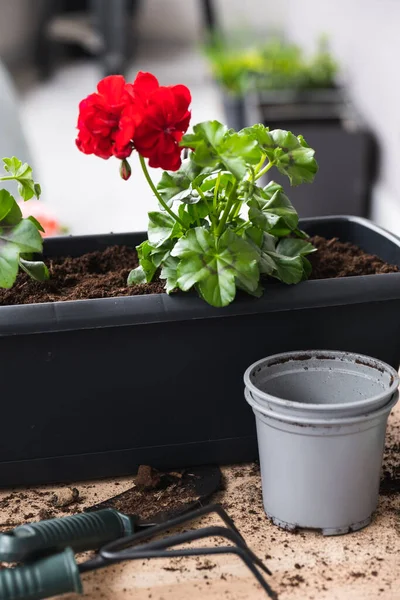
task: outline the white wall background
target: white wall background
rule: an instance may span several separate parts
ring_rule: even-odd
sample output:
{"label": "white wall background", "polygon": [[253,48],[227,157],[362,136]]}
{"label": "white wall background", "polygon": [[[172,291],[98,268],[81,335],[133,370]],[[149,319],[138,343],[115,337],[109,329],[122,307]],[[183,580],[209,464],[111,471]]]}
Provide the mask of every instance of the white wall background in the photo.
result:
{"label": "white wall background", "polygon": [[400,1],[394,0],[287,0],[286,28],[289,35],[306,47],[312,46],[316,37],[322,32],[329,34],[332,49],[343,66],[343,77],[358,108],[378,138],[381,152],[381,164],[379,181],[373,192],[373,217],[377,222],[400,234],[400,70],[399,66],[400,46]]}
{"label": "white wall background", "polygon": [[[171,32],[176,41],[185,42],[200,41],[203,29],[202,0],[142,0],[142,5],[138,17],[141,36],[159,40],[165,38],[171,39]],[[246,29],[259,31],[281,27],[286,14],[286,0],[214,0],[215,11],[219,22],[224,29],[229,30]]]}

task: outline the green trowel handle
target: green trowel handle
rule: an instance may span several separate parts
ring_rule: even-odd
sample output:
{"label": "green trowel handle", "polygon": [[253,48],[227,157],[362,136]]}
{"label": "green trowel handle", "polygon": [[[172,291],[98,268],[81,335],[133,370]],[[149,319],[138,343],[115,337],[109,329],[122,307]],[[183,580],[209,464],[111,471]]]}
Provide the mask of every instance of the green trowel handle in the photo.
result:
{"label": "green trowel handle", "polygon": [[96,549],[110,541],[130,535],[134,532],[136,520],[112,509],[105,509],[91,513],[86,513],[19,526],[9,533],[0,535],[0,561],[7,562],[23,562],[70,547],[76,552],[87,550]]}
{"label": "green trowel handle", "polygon": [[68,547],[63,553],[58,554],[48,557],[27,565],[13,569],[5,569],[0,571],[0,596],[1,600],[41,600],[66,593],[71,592],[81,594],[83,590],[78,568],[76,564],[73,551]]}

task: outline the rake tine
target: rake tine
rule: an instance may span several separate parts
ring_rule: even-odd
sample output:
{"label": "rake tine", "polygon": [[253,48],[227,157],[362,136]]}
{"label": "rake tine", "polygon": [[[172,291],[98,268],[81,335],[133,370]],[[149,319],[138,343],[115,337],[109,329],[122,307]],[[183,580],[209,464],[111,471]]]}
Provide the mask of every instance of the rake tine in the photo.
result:
{"label": "rake tine", "polygon": [[145,539],[156,536],[164,532],[179,526],[189,523],[215,511],[228,526],[228,527],[234,530],[241,539],[245,543],[243,538],[231,519],[220,505],[219,504],[208,505],[187,513],[158,525],[150,526],[147,529],[115,541],[111,542],[104,547],[103,549],[111,552],[115,550],[120,550],[133,544]]}
{"label": "rake tine", "polygon": [[119,557],[130,556],[137,551],[164,549],[198,539],[203,539],[207,537],[222,537],[227,539],[245,551],[251,558],[253,562],[269,575],[271,575],[270,571],[258,557],[251,550],[244,541],[242,537],[237,535],[236,532],[224,527],[218,526],[210,526],[210,527],[193,530],[169,536],[163,539],[150,542],[136,547],[123,549],[117,553],[109,550],[109,544],[100,550],[100,556],[107,560],[112,559],[118,555]]}

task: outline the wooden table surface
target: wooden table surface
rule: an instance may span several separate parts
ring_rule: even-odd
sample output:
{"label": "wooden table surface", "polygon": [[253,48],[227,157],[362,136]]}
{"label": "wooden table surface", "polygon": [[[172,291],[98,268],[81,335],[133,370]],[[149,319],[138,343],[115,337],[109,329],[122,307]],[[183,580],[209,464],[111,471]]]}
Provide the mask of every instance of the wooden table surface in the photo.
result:
{"label": "wooden table surface", "polygon": [[[221,503],[232,517],[251,548],[266,562],[273,574],[267,580],[282,600],[400,600],[400,495],[393,493],[382,496],[372,524],[362,531],[342,536],[324,538],[318,533],[307,531],[294,534],[280,530],[268,521],[263,512],[259,471],[255,465],[224,467],[225,489],[216,495],[215,500]],[[261,589],[238,558],[230,555],[220,557],[156,560],[126,563],[82,576],[86,600],[201,600],[205,599],[250,600],[266,597]],[[50,495],[61,488],[55,486],[4,491],[0,493],[1,531],[23,522],[37,520],[49,506]],[[132,478],[75,484],[82,499],[77,510],[106,499],[132,486]],[[400,462],[400,402],[389,419],[387,447],[391,452],[386,454],[384,469],[398,467]],[[219,520],[207,518],[200,525],[210,524]],[[67,595],[63,600],[74,600],[77,596]],[[59,510],[57,516],[66,514]]]}

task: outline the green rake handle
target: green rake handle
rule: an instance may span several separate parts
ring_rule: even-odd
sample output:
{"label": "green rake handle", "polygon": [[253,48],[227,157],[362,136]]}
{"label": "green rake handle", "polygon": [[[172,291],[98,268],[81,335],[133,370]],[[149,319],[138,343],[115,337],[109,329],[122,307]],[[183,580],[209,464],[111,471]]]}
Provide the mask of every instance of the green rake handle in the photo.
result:
{"label": "green rake handle", "polygon": [[34,563],[12,569],[4,569],[0,571],[0,600],[40,600],[71,592],[82,594],[83,590],[79,572],[72,549],[68,548],[63,552],[40,560]]}
{"label": "green rake handle", "polygon": [[96,512],[78,514],[73,516],[53,519],[20,526],[8,533],[0,535],[0,562],[23,562],[63,550],[69,546],[75,553],[87,550],[94,550],[111,541],[130,535],[135,532],[136,518],[127,516],[113,509],[104,509]]}

